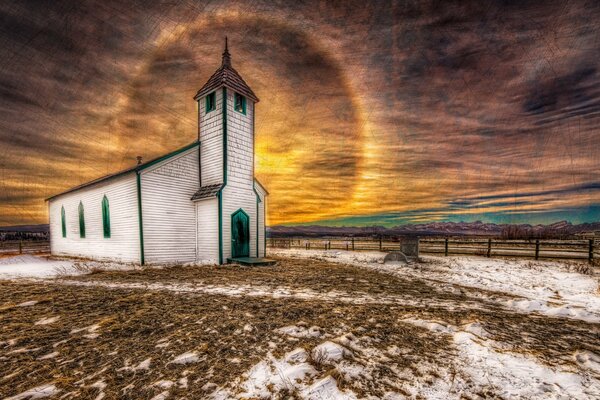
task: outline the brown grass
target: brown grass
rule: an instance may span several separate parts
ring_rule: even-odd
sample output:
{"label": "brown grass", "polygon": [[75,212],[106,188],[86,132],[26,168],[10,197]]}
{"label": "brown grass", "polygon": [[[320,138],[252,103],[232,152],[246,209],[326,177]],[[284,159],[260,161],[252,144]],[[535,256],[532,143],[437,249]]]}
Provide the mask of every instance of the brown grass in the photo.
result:
{"label": "brown grass", "polygon": [[[511,351],[530,354],[549,365],[573,363],[572,354],[581,349],[596,351],[600,325],[578,321],[514,313],[468,296],[469,292],[453,295],[421,279],[401,278],[349,266],[313,261],[280,259],[277,267],[251,269],[232,266],[220,267],[179,267],[122,272],[99,272],[76,279],[122,282],[154,282],[212,284],[251,284],[305,288],[322,291],[334,290],[374,294],[402,294],[421,299],[479,302],[484,310],[450,310],[440,307],[414,307],[402,304],[356,304],[261,297],[236,297],[155,291],[66,286],[57,281],[40,284],[0,282],[0,398],[17,394],[44,383],[54,382],[68,398],[94,399],[100,390],[89,386],[101,379],[106,383],[106,398],[137,399],[151,398],[163,390],[152,385],[159,380],[177,381],[185,375],[190,383],[187,389],[173,385],[170,397],[202,398],[208,395],[201,389],[206,383],[225,385],[240,376],[269,352],[268,342],[278,344],[273,353],[277,358],[299,346],[309,350],[325,339],[321,338],[303,338],[292,340],[275,332],[280,327],[305,322],[307,326],[316,325],[332,337],[341,332],[367,336],[383,351],[393,345],[403,348],[402,354],[390,355],[389,365],[382,365],[373,372],[373,382],[347,382],[335,371],[330,371],[341,386],[350,388],[360,395],[382,396],[388,390],[402,390],[387,381],[394,381],[394,373],[387,367],[407,368],[427,379],[435,377],[435,369],[423,371],[423,365],[450,365],[455,351],[448,335],[438,335],[399,321],[407,316],[444,321],[456,325],[479,321],[495,340],[503,343]],[[196,364],[178,365],[170,363],[176,356],[189,351],[196,351],[202,360]],[[134,366],[151,357],[150,371],[123,370],[126,365]],[[70,332],[98,324],[97,339],[86,337],[89,331]],[[49,316],[61,316],[55,324],[35,325],[36,321]],[[330,368],[313,355],[313,364],[324,372]],[[37,358],[55,351],[60,352],[56,358],[42,361]],[[16,307],[20,302],[38,300],[38,304],[28,307]],[[291,389],[278,395],[294,398],[297,394]],[[252,324],[252,332],[243,331],[246,324]],[[155,347],[168,342],[168,347]],[[490,391],[486,398],[495,398]]]}

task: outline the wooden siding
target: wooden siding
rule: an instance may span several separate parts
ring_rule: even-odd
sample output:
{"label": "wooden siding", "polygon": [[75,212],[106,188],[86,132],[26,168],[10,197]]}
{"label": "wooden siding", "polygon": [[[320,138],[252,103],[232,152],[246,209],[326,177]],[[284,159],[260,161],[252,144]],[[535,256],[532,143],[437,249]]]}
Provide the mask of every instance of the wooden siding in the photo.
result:
{"label": "wooden siding", "polygon": [[199,134],[201,158],[201,187],[212,184],[223,183],[223,147],[222,102],[223,98],[222,89],[216,90],[216,110],[206,113],[205,102],[205,97],[199,99],[199,116]]}
{"label": "wooden siding", "polygon": [[[135,171],[120,177],[56,197],[49,201],[49,215],[51,246],[51,254],[60,255],[133,262],[140,263],[139,223],[138,218],[136,176]],[[104,238],[102,220],[102,200],[105,194],[110,203],[111,238]],[[83,205],[84,209],[86,238],[80,238],[78,208],[80,201]],[[64,205],[65,211],[67,235],[63,239],[61,229],[61,209]]]}
{"label": "wooden siding", "polygon": [[204,264],[218,264],[218,253],[219,249],[218,240],[218,202],[216,198],[211,198],[196,202],[196,215],[198,227],[197,255],[196,262]]}
{"label": "wooden siding", "polygon": [[252,128],[254,124],[252,120],[254,103],[248,100],[246,114],[241,113],[234,110],[234,94],[233,90],[227,90],[227,97],[227,179],[227,184],[223,191],[222,217],[223,237],[223,260],[231,256],[231,215],[241,207],[250,217],[250,256],[257,257],[256,236],[257,229],[256,200],[253,183],[254,141]]}
{"label": "wooden siding", "polygon": [[255,184],[256,191],[259,195],[261,202],[259,205],[258,231],[259,245],[259,257],[266,257],[265,251],[266,247],[265,238],[266,211],[267,209],[266,205],[267,201],[267,195],[265,191],[257,184]]}
{"label": "wooden siding", "polygon": [[194,262],[196,258],[196,210],[191,198],[199,188],[198,148],[195,147],[155,165],[141,172],[142,215],[144,238],[145,261],[150,264]]}

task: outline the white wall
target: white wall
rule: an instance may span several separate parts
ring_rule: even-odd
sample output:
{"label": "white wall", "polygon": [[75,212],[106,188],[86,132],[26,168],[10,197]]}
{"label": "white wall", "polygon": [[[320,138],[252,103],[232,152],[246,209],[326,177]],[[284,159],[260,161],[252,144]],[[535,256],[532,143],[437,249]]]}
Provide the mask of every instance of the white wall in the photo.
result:
{"label": "white wall", "polygon": [[241,208],[250,216],[250,257],[257,256],[256,238],[257,226],[257,216],[256,194],[253,189],[254,140],[253,133],[253,102],[247,98],[247,111],[245,115],[234,110],[234,91],[227,89],[227,161],[228,165],[227,176],[227,185],[223,190],[222,218],[223,234],[223,261],[226,262],[227,258],[231,257],[231,214]]}
{"label": "white wall", "polygon": [[[101,259],[107,259],[131,262],[140,262],[140,248],[136,177],[135,171],[125,175],[111,179],[93,186],[59,196],[49,201],[49,210],[51,251],[52,255],[62,255]],[[101,203],[104,195],[108,197],[110,214],[111,238],[103,238],[102,212]],[[78,209],[80,200],[83,204],[84,210],[86,238],[80,238]],[[62,237],[61,218],[61,206],[65,208],[67,235],[66,239]]]}
{"label": "white wall", "polygon": [[216,198],[209,198],[196,202],[196,211],[198,228],[197,256],[196,260],[198,263],[209,264],[218,264],[219,260],[218,227],[218,202]]}
{"label": "white wall", "polygon": [[222,117],[222,110],[223,90],[221,88],[216,90],[216,109],[206,114],[205,97],[201,98],[198,103],[199,133],[199,139],[201,143],[201,171],[202,186],[213,184],[223,183],[223,140]]}
{"label": "white wall", "polygon": [[266,205],[267,201],[267,196],[266,192],[262,189],[260,185],[255,184],[255,188],[259,195],[261,202],[259,205],[259,209],[258,226],[259,231],[258,235],[259,239],[259,247],[258,251],[259,253],[259,257],[266,257],[265,250],[266,250],[265,241],[266,240],[265,235],[266,213],[267,207]]}
{"label": "white wall", "polygon": [[145,261],[150,264],[163,263],[174,263],[193,262],[196,258],[196,207],[190,199],[199,188],[198,147],[194,147],[142,171],[141,172],[142,215],[144,239]]}

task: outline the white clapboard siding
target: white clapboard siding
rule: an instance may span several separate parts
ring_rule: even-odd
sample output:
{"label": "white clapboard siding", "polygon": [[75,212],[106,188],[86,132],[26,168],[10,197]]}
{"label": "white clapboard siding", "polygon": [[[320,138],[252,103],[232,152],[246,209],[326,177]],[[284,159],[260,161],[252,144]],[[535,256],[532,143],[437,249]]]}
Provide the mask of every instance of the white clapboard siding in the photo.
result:
{"label": "white clapboard siding", "polygon": [[195,261],[196,255],[196,210],[191,198],[199,188],[198,147],[193,148],[165,160],[141,172],[142,216],[143,225],[145,262],[149,264],[191,262]]}
{"label": "white clapboard siding", "polygon": [[260,198],[261,202],[259,205],[258,228],[259,245],[258,254],[259,257],[266,257],[265,250],[266,250],[265,241],[266,240],[265,235],[266,213],[267,207],[266,208],[267,198],[267,194],[259,184],[255,184],[255,188]]}
{"label": "white clapboard siding", "polygon": [[218,200],[215,198],[209,198],[196,202],[198,233],[197,253],[196,262],[204,264],[218,264],[219,259],[218,250],[219,252],[218,233]]}
{"label": "white clapboard siding", "polygon": [[[131,262],[140,262],[140,252],[139,229],[136,176],[135,171],[122,176],[110,179],[101,183],[53,198],[49,202],[49,212],[51,251],[52,255],[60,255]],[[102,200],[105,194],[108,199],[110,214],[111,238],[104,238],[102,220]],[[78,209],[80,201],[84,204],[86,238],[80,238]],[[64,205],[65,210],[67,233],[67,238],[62,238],[61,215],[61,209]]]}
{"label": "white clapboard siding", "polygon": [[199,139],[201,143],[201,186],[223,183],[223,136],[222,113],[222,88],[216,90],[216,109],[206,114],[205,97],[200,98],[198,103],[199,111]]}
{"label": "white clapboard siding", "polygon": [[223,191],[222,217],[223,231],[223,255],[224,261],[231,256],[231,215],[241,207],[250,217],[250,256],[257,256],[256,236],[257,228],[257,199],[253,187],[254,140],[253,135],[253,123],[252,119],[254,103],[247,98],[247,111],[246,115],[234,110],[234,94],[233,90],[227,90],[227,184]]}

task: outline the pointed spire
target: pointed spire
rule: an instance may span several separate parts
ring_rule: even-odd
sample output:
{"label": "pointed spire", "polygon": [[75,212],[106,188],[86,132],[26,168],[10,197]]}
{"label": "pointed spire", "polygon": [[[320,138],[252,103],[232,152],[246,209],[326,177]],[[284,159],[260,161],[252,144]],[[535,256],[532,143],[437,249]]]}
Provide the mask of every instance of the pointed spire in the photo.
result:
{"label": "pointed spire", "polygon": [[231,67],[231,58],[230,54],[228,50],[228,40],[226,35],[225,40],[225,49],[222,55],[222,67]]}

